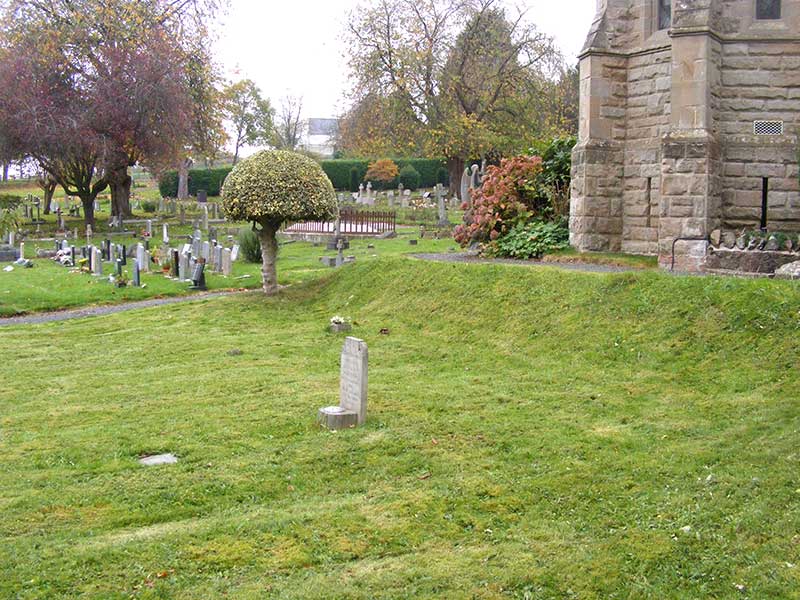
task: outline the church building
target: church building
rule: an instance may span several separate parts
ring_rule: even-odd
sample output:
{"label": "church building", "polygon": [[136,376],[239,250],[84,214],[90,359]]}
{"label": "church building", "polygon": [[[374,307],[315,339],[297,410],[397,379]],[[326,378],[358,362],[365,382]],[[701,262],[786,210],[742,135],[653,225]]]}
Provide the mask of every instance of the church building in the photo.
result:
{"label": "church building", "polygon": [[690,271],[704,269],[711,233],[759,230],[782,232],[800,232],[800,183],[798,175],[798,136],[800,132],[800,0],[599,0],[597,14],[580,58],[580,113],[579,142],[574,150],[570,224],[570,242],[580,251],[607,251],[658,255],[660,264]]}

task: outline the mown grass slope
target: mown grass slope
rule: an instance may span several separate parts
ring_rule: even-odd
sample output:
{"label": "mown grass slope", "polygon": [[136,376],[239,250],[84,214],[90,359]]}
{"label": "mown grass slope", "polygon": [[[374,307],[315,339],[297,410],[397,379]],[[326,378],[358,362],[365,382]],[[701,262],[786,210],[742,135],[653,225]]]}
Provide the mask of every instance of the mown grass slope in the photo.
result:
{"label": "mown grass slope", "polygon": [[[0,330],[4,359],[0,378],[0,597],[30,598],[582,598],[794,598],[800,587],[800,453],[798,446],[800,291],[791,283],[710,278],[678,278],[656,273],[598,275],[519,267],[437,264],[391,257],[353,266],[295,287],[272,301],[256,294],[57,324]],[[339,338],[324,331],[333,314],[351,315],[370,350],[369,420],[363,429],[331,434],[314,426],[316,408],[337,402]],[[135,462],[140,455],[170,451],[182,458],[174,467],[144,468]]]}

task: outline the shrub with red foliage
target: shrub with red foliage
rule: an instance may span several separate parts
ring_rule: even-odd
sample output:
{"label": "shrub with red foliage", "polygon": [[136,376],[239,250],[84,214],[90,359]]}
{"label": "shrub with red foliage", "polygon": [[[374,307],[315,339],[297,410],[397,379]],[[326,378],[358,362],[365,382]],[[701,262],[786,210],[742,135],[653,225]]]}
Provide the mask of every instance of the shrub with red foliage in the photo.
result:
{"label": "shrub with red foliage", "polygon": [[535,180],[542,168],[541,158],[534,156],[519,156],[501,160],[500,166],[488,166],[481,188],[473,191],[472,208],[465,206],[464,224],[456,226],[453,237],[463,248],[476,242],[481,244],[494,241],[504,235],[520,221],[526,221],[532,217],[541,215],[546,206],[542,205],[535,192]]}

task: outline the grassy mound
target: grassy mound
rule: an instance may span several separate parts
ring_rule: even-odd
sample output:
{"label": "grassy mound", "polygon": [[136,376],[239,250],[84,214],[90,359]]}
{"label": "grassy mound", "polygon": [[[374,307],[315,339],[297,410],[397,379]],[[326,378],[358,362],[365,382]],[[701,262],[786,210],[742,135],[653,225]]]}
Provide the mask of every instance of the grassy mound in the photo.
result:
{"label": "grassy mound", "polygon": [[[792,597],[800,585],[800,493],[798,441],[800,290],[790,283],[708,278],[678,278],[656,273],[598,275],[516,267],[427,263],[406,259],[382,259],[345,268],[268,301],[256,294],[58,324],[0,330],[0,346],[7,348],[0,380],[0,597],[51,598],[376,598],[663,598],[736,597],[769,598]],[[314,427],[315,410],[337,401],[339,338],[324,331],[332,314],[351,316],[370,349],[370,407],[366,428],[332,434]],[[143,468],[135,461],[140,455],[173,451],[181,460],[171,467]]]}

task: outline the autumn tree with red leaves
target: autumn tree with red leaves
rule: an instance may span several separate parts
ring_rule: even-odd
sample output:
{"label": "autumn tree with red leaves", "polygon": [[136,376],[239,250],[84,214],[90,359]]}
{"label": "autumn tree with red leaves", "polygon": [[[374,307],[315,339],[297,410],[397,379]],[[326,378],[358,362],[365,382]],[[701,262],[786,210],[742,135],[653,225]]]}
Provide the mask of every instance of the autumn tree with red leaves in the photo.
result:
{"label": "autumn tree with red leaves", "polygon": [[200,56],[205,68],[209,60],[201,42],[205,20],[214,14],[218,4],[212,0],[178,1],[156,0],[55,0],[45,3],[28,0],[13,0],[5,4],[0,29],[0,126],[24,154],[33,157],[68,193],[80,197],[87,225],[94,223],[94,199],[110,186],[112,194],[112,214],[129,215],[131,181],[127,167],[139,163],[175,161],[192,133],[192,75]]}

